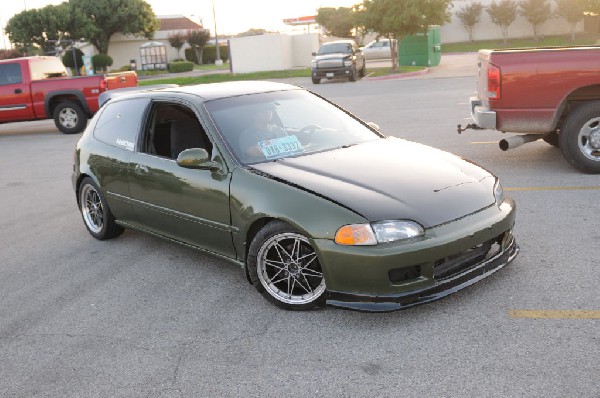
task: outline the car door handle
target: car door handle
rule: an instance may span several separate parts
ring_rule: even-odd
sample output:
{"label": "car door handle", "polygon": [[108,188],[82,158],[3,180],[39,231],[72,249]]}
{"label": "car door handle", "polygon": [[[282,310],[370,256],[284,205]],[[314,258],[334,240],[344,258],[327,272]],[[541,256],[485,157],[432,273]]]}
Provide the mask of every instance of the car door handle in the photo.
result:
{"label": "car door handle", "polygon": [[148,174],[149,171],[148,170],[147,166],[138,164],[135,167],[135,174],[139,175]]}
{"label": "car door handle", "polygon": [[22,93],[22,89],[15,89],[14,92],[16,94],[20,94]]}

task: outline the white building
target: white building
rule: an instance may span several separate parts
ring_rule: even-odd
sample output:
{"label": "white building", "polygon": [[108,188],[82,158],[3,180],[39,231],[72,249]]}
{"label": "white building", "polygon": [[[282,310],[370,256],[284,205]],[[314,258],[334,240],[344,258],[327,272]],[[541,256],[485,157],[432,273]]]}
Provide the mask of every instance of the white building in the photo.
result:
{"label": "white building", "polygon": [[[457,11],[477,1],[483,5],[484,9],[481,14],[479,23],[475,25],[473,32],[473,40],[490,40],[502,38],[502,34],[499,26],[493,24],[486,9],[493,0],[454,0],[452,4],[451,12],[452,16],[451,22],[441,27],[441,39],[442,43],[464,42],[469,40],[469,36],[467,31],[462,25],[459,19],[456,15]],[[553,16],[544,23],[540,29],[540,34],[545,36],[556,35],[566,35],[570,33],[570,25],[562,18],[557,16]],[[533,37],[533,32],[531,24],[522,16],[517,13],[516,19],[508,28],[508,38],[529,37]],[[576,32],[582,32],[584,24],[581,22],[577,25]],[[552,9],[556,11],[556,1],[550,0]],[[501,0],[496,0],[497,4]]]}

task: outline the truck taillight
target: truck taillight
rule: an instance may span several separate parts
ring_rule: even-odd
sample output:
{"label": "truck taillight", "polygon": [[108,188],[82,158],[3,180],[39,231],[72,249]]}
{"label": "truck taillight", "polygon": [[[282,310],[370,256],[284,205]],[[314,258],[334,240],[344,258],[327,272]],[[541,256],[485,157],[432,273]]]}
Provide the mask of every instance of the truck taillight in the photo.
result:
{"label": "truck taillight", "polygon": [[102,92],[107,91],[108,85],[108,84],[106,79],[101,79],[100,84],[100,91]]}
{"label": "truck taillight", "polygon": [[490,99],[499,100],[501,97],[501,72],[500,68],[492,64],[488,64],[488,82],[487,97]]}

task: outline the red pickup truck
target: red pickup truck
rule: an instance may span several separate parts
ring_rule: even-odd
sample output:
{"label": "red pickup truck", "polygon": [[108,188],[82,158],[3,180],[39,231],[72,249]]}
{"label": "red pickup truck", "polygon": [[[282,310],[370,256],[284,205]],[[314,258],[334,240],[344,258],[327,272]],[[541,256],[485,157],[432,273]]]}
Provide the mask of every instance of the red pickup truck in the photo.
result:
{"label": "red pickup truck", "polygon": [[475,122],[466,128],[494,129],[499,131],[524,134],[503,139],[500,143],[500,148],[506,150],[540,138],[553,145],[558,146],[569,163],[582,172],[600,174],[600,47],[563,47],[559,48],[489,50],[480,50],[478,57],[479,71],[477,87],[478,94],[470,100],[472,118]]}
{"label": "red pickup truck", "polygon": [[125,72],[114,74],[77,77],[67,77],[66,69],[60,60],[55,57],[27,57],[0,61],[0,123],[46,119],[53,118],[58,129],[65,134],[80,133],[86,126],[88,120],[98,109],[98,95],[107,90],[138,85],[136,72]]}

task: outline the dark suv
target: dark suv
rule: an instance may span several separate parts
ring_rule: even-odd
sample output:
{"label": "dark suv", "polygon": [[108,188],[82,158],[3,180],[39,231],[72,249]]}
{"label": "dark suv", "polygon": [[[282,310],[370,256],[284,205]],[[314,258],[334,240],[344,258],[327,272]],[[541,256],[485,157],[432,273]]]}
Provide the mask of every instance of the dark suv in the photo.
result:
{"label": "dark suv", "polygon": [[356,81],[357,75],[363,77],[366,70],[365,58],[358,46],[353,40],[340,40],[326,43],[322,45],[317,53],[312,53],[315,58],[312,62],[312,83],[319,84],[322,78],[331,79],[335,77],[348,77],[350,81]]}

